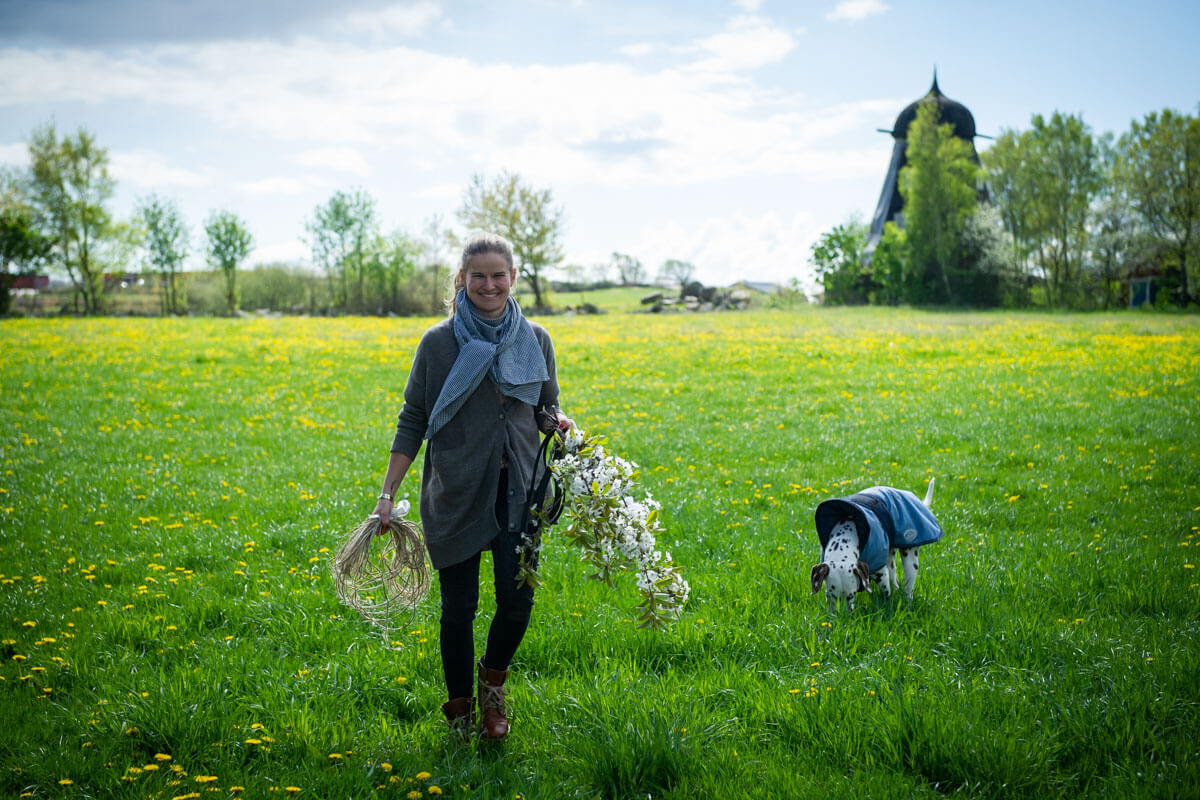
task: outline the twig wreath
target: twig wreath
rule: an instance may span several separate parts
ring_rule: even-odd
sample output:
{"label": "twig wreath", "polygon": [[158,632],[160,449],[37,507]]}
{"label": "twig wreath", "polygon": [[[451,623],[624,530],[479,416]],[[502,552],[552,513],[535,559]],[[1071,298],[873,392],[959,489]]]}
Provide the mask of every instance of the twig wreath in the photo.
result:
{"label": "twig wreath", "polygon": [[[635,569],[637,585],[642,601],[637,608],[639,627],[660,630],[678,620],[687,601],[690,587],[669,555],[657,549],[656,534],[662,531],[659,516],[660,505],[647,491],[641,501],[634,494],[638,465],[608,452],[603,436],[589,436],[582,429],[560,433],[559,449],[550,467],[564,492],[566,524],[563,533],[571,543],[582,549],[581,560],[597,568],[594,577],[611,586],[614,574],[629,569]],[[518,580],[537,586],[541,582],[537,572],[537,557],[541,547],[542,525],[536,525],[524,534]]]}
{"label": "twig wreath", "polygon": [[393,508],[389,518],[389,531],[379,547],[372,548],[381,526],[379,515],[371,515],[350,532],[338,548],[331,564],[337,595],[343,603],[356,611],[386,635],[400,627],[400,616],[406,612],[413,612],[429,588],[431,580],[420,527],[404,518],[411,507],[407,500],[401,500]]}

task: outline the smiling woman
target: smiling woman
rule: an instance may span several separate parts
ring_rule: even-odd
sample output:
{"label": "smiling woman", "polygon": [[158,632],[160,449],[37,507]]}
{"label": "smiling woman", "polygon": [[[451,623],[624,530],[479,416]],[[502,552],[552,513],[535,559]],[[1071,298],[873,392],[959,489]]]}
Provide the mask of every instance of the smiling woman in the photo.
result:
{"label": "smiling woman", "polygon": [[490,626],[484,655],[477,666],[482,738],[501,739],[509,733],[504,684],[511,661],[528,627],[533,604],[533,586],[517,581],[526,502],[525,487],[530,486],[538,458],[539,432],[573,425],[557,408],[558,387],[553,346],[544,328],[525,319],[510,291],[516,276],[511,243],[496,234],[480,234],[470,238],[463,251],[451,318],[426,331],[413,359],[382,490],[373,514],[390,521],[396,493],[425,440],[425,452],[420,501],[423,533],[432,564],[438,571],[441,600],[441,656],[448,697],[442,709],[453,731],[462,738],[470,737],[474,724],[473,672],[474,656],[473,624],[479,601],[479,575],[482,551],[491,549],[497,609]]}

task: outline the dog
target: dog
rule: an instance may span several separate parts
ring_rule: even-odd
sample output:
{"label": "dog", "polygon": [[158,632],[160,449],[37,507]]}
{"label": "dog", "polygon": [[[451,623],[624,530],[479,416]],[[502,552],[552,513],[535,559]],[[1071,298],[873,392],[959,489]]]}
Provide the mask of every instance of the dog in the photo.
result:
{"label": "dog", "polygon": [[813,566],[811,572],[811,593],[816,594],[824,584],[828,608],[831,613],[837,613],[840,600],[845,600],[849,611],[853,613],[856,593],[864,591],[871,592],[870,580],[877,581],[886,596],[899,586],[895,562],[898,552],[903,566],[905,598],[911,603],[916,582],[920,547],[938,541],[943,534],[942,528],[930,510],[935,482],[931,478],[923,501],[911,492],[879,485],[845,498],[827,500],[819,504],[815,512],[816,529],[822,546],[821,562]]}

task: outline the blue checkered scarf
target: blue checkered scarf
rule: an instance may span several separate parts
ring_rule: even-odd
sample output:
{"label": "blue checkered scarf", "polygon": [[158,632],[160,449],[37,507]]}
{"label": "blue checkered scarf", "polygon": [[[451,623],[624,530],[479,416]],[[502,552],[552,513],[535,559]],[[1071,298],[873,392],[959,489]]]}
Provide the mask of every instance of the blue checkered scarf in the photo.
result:
{"label": "blue checkered scarf", "polygon": [[502,394],[535,406],[540,398],[542,384],[549,379],[545,357],[532,329],[515,300],[510,295],[504,313],[496,321],[481,317],[463,289],[457,293],[453,330],[460,349],[430,414],[425,438],[430,439],[455,415],[482,381],[485,375],[489,375]]}

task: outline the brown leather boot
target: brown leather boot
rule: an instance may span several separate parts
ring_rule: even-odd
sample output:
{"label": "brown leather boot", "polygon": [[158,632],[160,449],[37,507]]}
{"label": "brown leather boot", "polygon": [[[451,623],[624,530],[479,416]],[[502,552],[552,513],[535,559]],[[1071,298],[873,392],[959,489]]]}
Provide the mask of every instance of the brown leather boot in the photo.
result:
{"label": "brown leather boot", "polygon": [[503,685],[508,675],[508,670],[496,670],[487,668],[479,661],[478,668],[478,694],[481,723],[480,738],[492,740],[504,739],[509,731],[505,698],[507,690]]}
{"label": "brown leather boot", "polygon": [[442,705],[441,709],[447,720],[452,736],[465,741],[469,740],[474,727],[474,697],[461,697],[450,700]]}

